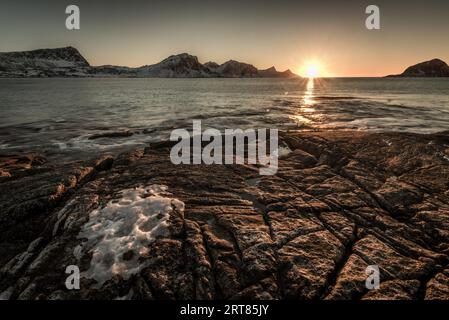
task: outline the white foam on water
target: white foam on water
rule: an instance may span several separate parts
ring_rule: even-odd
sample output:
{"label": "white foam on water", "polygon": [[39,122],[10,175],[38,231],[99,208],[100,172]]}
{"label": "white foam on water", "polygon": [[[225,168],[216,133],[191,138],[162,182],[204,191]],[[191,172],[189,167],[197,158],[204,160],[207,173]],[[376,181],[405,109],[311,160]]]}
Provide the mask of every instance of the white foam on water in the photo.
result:
{"label": "white foam on water", "polygon": [[135,134],[131,137],[103,138],[92,140],[88,138],[92,135],[84,135],[72,138],[67,141],[62,141],[52,140],[52,145],[59,149],[63,151],[70,150],[80,150],[84,151],[89,150],[95,151],[97,150],[106,151],[117,147],[140,146],[138,145],[147,146],[148,141],[153,137],[149,135]]}
{"label": "white foam on water", "polygon": [[5,141],[0,141],[0,149],[8,148],[9,146],[9,144],[4,142]]}
{"label": "white foam on water", "polygon": [[[88,240],[74,249],[74,254],[78,259],[86,252],[90,252],[92,256],[89,269],[82,275],[88,278],[96,280],[98,287],[115,275],[119,275],[126,279],[141,270],[146,264],[138,259],[147,252],[149,244],[153,242],[157,237],[169,235],[168,227],[170,214],[174,209],[184,211],[184,203],[172,197],[167,191],[168,187],[163,185],[151,185],[147,187],[140,187],[121,191],[119,199],[112,200],[103,208],[97,209],[91,212],[89,221],[83,226],[77,238],[86,238]],[[124,260],[124,254],[129,256]]]}

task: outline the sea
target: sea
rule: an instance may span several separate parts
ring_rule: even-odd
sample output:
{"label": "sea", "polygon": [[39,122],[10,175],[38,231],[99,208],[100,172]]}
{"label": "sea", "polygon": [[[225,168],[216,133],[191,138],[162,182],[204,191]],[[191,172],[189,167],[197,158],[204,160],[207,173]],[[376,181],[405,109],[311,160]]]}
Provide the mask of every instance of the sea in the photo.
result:
{"label": "sea", "polygon": [[[202,128],[231,129],[271,129],[309,131],[334,130],[359,130],[363,131],[433,133],[449,130],[449,78],[328,78],[306,79],[168,79],[148,78],[144,79],[112,78],[49,78],[45,79],[0,79],[0,154],[13,154],[23,152],[37,152],[52,157],[80,158],[89,155],[146,146],[152,142],[168,139],[172,130],[184,128],[192,130],[192,120],[202,120]],[[92,139],[95,134],[128,131],[133,135]]]}

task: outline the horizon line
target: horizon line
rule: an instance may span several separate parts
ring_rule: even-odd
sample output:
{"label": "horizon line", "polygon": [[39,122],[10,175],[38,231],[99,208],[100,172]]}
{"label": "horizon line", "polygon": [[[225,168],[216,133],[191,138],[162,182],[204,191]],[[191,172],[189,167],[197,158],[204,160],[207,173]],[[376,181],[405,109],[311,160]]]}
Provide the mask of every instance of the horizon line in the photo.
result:
{"label": "horizon line", "polygon": [[[59,49],[72,48],[78,51],[79,54],[88,62],[91,67],[99,67],[108,66],[123,67],[133,69],[140,68],[157,64],[170,57],[185,54],[195,57],[199,63],[203,64],[211,62],[217,63],[215,61],[209,60],[203,63],[199,61],[198,55],[190,53],[186,51],[180,53],[174,54],[170,54],[165,58],[157,62],[149,63],[141,65],[131,66],[118,64],[114,64],[108,63],[91,65],[89,61],[83,55],[78,47],[71,45],[67,45],[49,48],[51,47],[46,47],[34,49],[18,51],[6,51],[0,52],[0,54],[14,53],[35,51],[42,50],[55,50]],[[394,73],[396,74],[380,75],[348,75],[344,76],[338,75],[318,76],[313,78],[317,79],[322,78],[386,78],[392,76],[400,75],[400,73]],[[274,65],[270,67],[261,69],[253,64],[249,62],[245,62],[239,61],[231,58],[220,64],[217,65],[222,65],[228,62],[233,61],[250,65],[261,71],[270,69],[271,68],[275,68],[277,72],[285,72],[289,71],[303,79],[308,79],[313,77],[302,76],[300,73],[291,70],[294,68],[289,67],[285,70],[281,71]],[[431,58],[429,59],[422,62],[425,62],[430,61],[435,59],[444,60],[437,58]],[[421,61],[416,64],[422,63]]]}

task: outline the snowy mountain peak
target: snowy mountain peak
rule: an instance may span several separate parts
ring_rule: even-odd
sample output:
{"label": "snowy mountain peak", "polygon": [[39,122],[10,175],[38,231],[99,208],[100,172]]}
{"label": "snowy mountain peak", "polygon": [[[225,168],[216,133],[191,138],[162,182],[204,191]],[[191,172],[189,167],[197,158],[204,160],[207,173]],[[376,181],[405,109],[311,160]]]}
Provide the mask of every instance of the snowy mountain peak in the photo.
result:
{"label": "snowy mountain peak", "polygon": [[167,58],[156,64],[139,68],[138,74],[139,76],[156,77],[169,77],[167,78],[176,77],[206,77],[211,76],[211,71],[207,67],[203,65],[199,62],[197,57],[186,53],[176,55],[172,55]]}
{"label": "snowy mountain peak", "polygon": [[78,50],[72,47],[63,47],[65,48],[47,49],[42,49],[30,51],[18,52],[0,53],[0,76],[27,76],[31,77],[36,76],[76,76],[80,71],[84,74],[90,67],[90,66],[86,59],[80,54]]}

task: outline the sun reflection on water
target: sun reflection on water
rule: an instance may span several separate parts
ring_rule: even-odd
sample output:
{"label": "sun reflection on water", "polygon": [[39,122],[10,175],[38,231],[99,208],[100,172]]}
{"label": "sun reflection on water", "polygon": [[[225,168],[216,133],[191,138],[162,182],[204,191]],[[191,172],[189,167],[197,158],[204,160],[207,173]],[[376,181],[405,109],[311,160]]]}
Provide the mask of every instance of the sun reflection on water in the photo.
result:
{"label": "sun reflection on water", "polygon": [[314,87],[315,87],[314,78],[309,78],[308,80],[306,89],[303,101],[303,108],[306,107],[310,108],[310,106],[311,106],[315,103],[313,99]]}
{"label": "sun reflection on water", "polygon": [[315,103],[314,98],[314,91],[315,87],[314,78],[309,78],[305,89],[304,95],[302,99],[301,104],[296,114],[289,117],[294,120],[297,125],[308,125],[312,123],[312,120],[304,116],[304,114],[309,113],[314,113],[316,109],[312,107]]}

